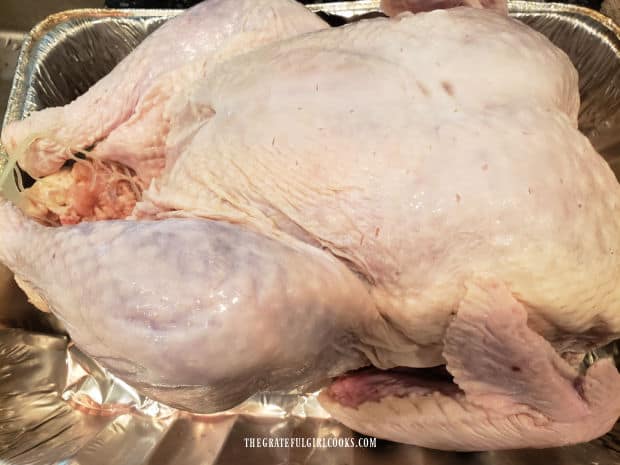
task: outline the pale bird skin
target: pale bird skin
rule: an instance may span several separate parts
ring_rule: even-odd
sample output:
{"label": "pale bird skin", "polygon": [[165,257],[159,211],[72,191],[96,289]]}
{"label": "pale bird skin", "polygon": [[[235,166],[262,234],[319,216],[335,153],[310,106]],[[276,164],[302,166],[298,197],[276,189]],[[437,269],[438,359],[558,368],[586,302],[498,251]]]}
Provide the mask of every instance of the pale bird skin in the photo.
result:
{"label": "pale bird skin", "polygon": [[[407,370],[355,372],[337,379],[321,393],[321,401],[334,417],[354,429],[384,438],[441,449],[472,450],[555,446],[590,440],[607,432],[620,415],[619,375],[610,360],[600,360],[583,375],[567,360],[620,336],[620,187],[612,171],[577,128],[578,74],[565,54],[538,33],[503,14],[506,4],[484,4],[413,14],[408,12],[330,29],[309,12],[288,0],[237,1],[211,0],[166,24],[82,98],[63,108],[44,110],[5,128],[1,139],[29,173],[54,176],[67,158],[67,150],[97,142],[89,157],[130,167],[144,185],[127,219],[45,229],[5,202],[0,208],[0,259],[64,322],[78,346],[147,394],[178,407],[206,413],[229,407],[262,389],[309,389],[362,366],[427,368],[445,364],[453,379],[433,380]],[[167,39],[176,34],[192,46],[188,54]],[[384,2],[387,13],[400,13],[404,2]],[[171,79],[166,69],[178,70],[178,79]],[[425,10],[412,2],[406,9]]]}

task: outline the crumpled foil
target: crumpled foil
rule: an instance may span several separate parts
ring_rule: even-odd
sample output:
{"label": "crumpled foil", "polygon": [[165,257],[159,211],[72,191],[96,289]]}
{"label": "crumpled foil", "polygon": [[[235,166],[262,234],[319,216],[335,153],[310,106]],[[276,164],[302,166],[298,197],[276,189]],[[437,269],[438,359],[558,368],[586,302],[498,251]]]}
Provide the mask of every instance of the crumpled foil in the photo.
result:
{"label": "crumpled foil", "polygon": [[[294,464],[336,465],[405,464],[417,465],[478,464],[620,465],[620,424],[604,437],[590,443],[556,449],[469,453],[441,452],[379,440],[376,447],[246,447],[248,438],[364,438],[328,417],[313,394],[303,396],[279,393],[259,394],[233,410],[214,415],[194,415],[178,411],[144,397],[79,351],[62,332],[62,327],[52,316],[24,309],[16,293],[1,290],[0,300],[0,464],[90,465],[109,464],[129,465]],[[148,34],[179,11],[152,10],[78,10],[56,14],[35,27],[24,42],[4,124],[42,108],[68,103],[106,74]],[[510,14],[543,33],[568,54],[579,71],[582,102],[579,126],[620,175],[620,29],[610,18],[577,6],[543,3],[511,2]],[[312,6],[312,10],[347,19],[377,11],[379,0],[365,0]],[[618,345],[614,343],[586,356],[585,367],[601,356],[613,356],[620,361]],[[0,146],[0,164],[6,169],[7,159]],[[15,321],[22,329],[5,327]],[[0,288],[8,281],[2,278]]]}
{"label": "crumpled foil", "polygon": [[213,415],[193,415],[171,409],[146,398],[107,372],[69,343],[66,337],[31,333],[20,329],[0,329],[0,459],[12,464],[103,465],[113,464],[132,465],[288,464],[327,465],[403,464],[418,465],[487,464],[611,465],[620,463],[620,425],[605,437],[590,443],[555,449],[468,453],[443,452],[381,441],[373,448],[334,447],[246,448],[246,438],[359,438],[357,434],[331,419],[318,404],[315,395],[260,394],[231,411]]}
{"label": "crumpled foil", "polygon": [[[263,463],[329,463],[314,449],[245,448],[244,438],[271,437],[355,437],[354,433],[332,420],[317,402],[316,395],[259,394],[232,410],[215,415],[195,415],[175,410],[144,397],[81,352],[64,336],[38,334],[19,329],[0,329],[0,458],[11,464],[48,464],[63,463],[91,465],[106,464],[202,464],[225,463],[238,455],[252,460],[262,458]],[[335,453],[330,448],[329,457]],[[220,461],[220,456],[229,457]]]}

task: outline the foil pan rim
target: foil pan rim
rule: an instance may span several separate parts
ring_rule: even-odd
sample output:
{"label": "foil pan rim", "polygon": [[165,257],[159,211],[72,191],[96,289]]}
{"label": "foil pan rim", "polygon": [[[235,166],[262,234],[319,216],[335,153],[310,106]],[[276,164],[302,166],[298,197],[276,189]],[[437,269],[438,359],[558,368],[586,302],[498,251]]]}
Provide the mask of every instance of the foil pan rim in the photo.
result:
{"label": "foil pan rim", "polygon": [[[90,465],[103,463],[114,463],[114,459],[105,454],[115,454],[114,447],[126,446],[125,452],[129,453],[134,449],[134,445],[116,444],[112,441],[122,435],[124,441],[134,441],[139,445],[149,440],[154,444],[139,450],[145,452],[138,460],[133,456],[136,461],[126,463],[152,463],[151,458],[163,452],[161,444],[169,445],[166,432],[174,430],[176,424],[186,416],[176,411],[170,416],[167,411],[154,409],[152,404],[142,404],[143,399],[137,398],[133,405],[139,406],[138,411],[142,410],[142,415],[120,415],[120,420],[109,423],[103,422],[101,431],[94,432],[93,441],[89,442],[89,449],[65,450],[63,445],[56,445],[57,449],[67,456],[78,457],[67,461],[57,462]],[[50,16],[37,25],[28,35],[20,53],[18,69],[11,93],[11,104],[5,118],[5,122],[22,116],[28,102],[29,92],[35,92],[27,86],[32,82],[25,80],[33,66],[32,60],[37,58],[37,43],[48,34],[61,27],[63,23],[74,20],[94,20],[108,18],[169,18],[179,14],[181,10],[133,10],[84,9],[80,10],[69,10]],[[272,398],[260,399],[247,406],[247,410],[226,415],[207,416],[192,420],[210,429],[214,419],[223,420],[211,429],[216,443],[219,439],[229,437],[238,447],[242,446],[231,432],[240,431],[254,433],[258,431],[272,434],[273,428],[269,427],[262,429],[242,418],[249,416],[259,418],[263,423],[268,421],[268,413],[272,413],[272,421],[280,421],[278,425],[295,431],[298,426],[295,419],[316,420],[317,411],[308,414],[313,405],[304,403],[299,396],[299,404],[294,401],[287,405],[290,411],[279,410],[280,406]],[[57,352],[55,356],[59,366],[65,363],[75,367],[70,378],[60,379],[58,395],[79,404],[80,399],[72,396],[81,392],[94,392],[94,397],[111,399],[115,390],[113,377],[94,374],[103,382],[100,386],[93,377],[93,370],[81,370],[77,366],[81,360],[77,350],[71,349],[71,354],[56,347]],[[550,3],[533,3],[521,1],[509,2],[510,12],[517,15],[531,13],[545,15],[559,14],[568,17],[578,16],[580,21],[588,19],[601,25],[604,33],[613,35],[615,52],[620,48],[620,27],[610,19],[596,12],[579,6]],[[363,0],[354,4],[344,2],[312,5],[310,9],[348,16],[353,16],[376,10],[379,4],[379,0]],[[65,409],[62,417],[54,413],[42,420],[39,433],[49,432],[56,419],[63,427],[70,423],[69,416],[84,423],[73,423],[74,429],[86,428],[93,419]],[[430,454],[410,446],[398,446],[398,450],[407,450],[412,463],[458,463],[456,459],[449,459],[453,455]],[[585,456],[594,459],[598,451],[593,444],[588,443],[570,450],[580,451],[565,465],[577,464],[571,460],[578,460]],[[490,455],[488,459],[480,458],[480,463],[488,463],[505,460],[511,463],[526,463],[534,457],[524,452],[518,461],[505,455]],[[339,427],[327,419],[323,419],[314,433],[327,434]],[[43,343],[37,343],[29,345],[41,357],[52,357],[49,343],[46,351],[40,350]],[[59,407],[59,402],[53,403],[48,398],[42,397],[39,405],[42,410],[50,406]],[[184,458],[178,462],[186,465],[202,463],[210,463],[203,457],[193,462]],[[309,463],[337,463],[332,455],[325,454],[322,462],[313,461]],[[614,439],[607,448],[620,450],[618,439]],[[374,456],[374,460],[368,455],[365,462],[385,460],[385,456]],[[3,434],[0,434],[0,457],[7,457],[2,449]],[[197,440],[191,447],[200,448],[205,444]],[[276,458],[286,464],[286,452]],[[272,463],[274,462],[261,462],[252,455],[251,463]],[[49,447],[54,438],[50,436],[50,440],[41,443]],[[354,434],[349,431],[341,429],[339,434]],[[33,363],[33,367],[45,368],[43,364]],[[0,331],[0,348],[5,337]],[[75,438],[80,439],[85,433],[79,431]],[[45,463],[52,463],[52,456],[46,457]],[[89,407],[88,403],[78,405],[85,410]],[[15,369],[26,369],[19,364],[14,364]],[[560,451],[554,457],[559,459],[564,452]],[[355,461],[350,457],[346,457],[347,464]],[[255,410],[254,406],[273,410]],[[38,446],[31,449],[35,452],[42,449]],[[203,427],[189,431],[201,432]],[[0,416],[0,431],[4,425]],[[321,449],[313,451],[320,455]],[[0,350],[0,361],[4,352]],[[31,389],[31,385],[26,385],[26,389]],[[37,412],[29,411],[29,416]],[[240,463],[227,461],[221,463]],[[0,364],[4,369],[8,365]],[[217,457],[213,457],[213,462],[217,461]],[[0,382],[0,393],[3,387]],[[32,389],[36,395],[37,389]],[[600,461],[601,465],[608,463]],[[593,454],[588,456],[587,451]],[[120,382],[119,387],[124,388]],[[35,360],[34,354],[31,360]]]}
{"label": "foil pan rim", "polygon": [[[35,25],[27,34],[29,38],[37,38],[72,16],[113,17],[129,18],[134,17],[159,17],[163,16],[172,17],[182,13],[183,9],[145,9],[141,8],[133,9],[97,8],[78,8],[61,11],[50,15]],[[595,10],[583,6],[556,2],[533,1],[523,0],[508,0],[509,12],[514,13],[532,12],[549,13],[553,12],[568,13],[573,13],[589,17],[606,26],[620,38],[620,25],[611,18]],[[305,5],[310,11],[317,12],[327,11],[333,14],[341,14],[348,16],[380,10],[380,0],[358,0],[351,2],[336,2]]]}
{"label": "foil pan rim", "polygon": [[[170,18],[179,14],[184,10],[166,9],[133,9],[129,10],[96,8],[86,8],[84,9],[72,9],[50,15],[32,28],[25,36],[18,59],[15,75],[9,97],[9,104],[3,120],[3,127],[15,120],[18,108],[24,105],[25,92],[16,85],[19,76],[26,76],[33,49],[33,44],[47,34],[51,33],[57,27],[71,19],[119,18]],[[620,52],[620,26],[612,19],[594,10],[576,5],[548,2],[517,0],[508,0],[509,13],[518,16],[523,14],[532,13],[546,14],[550,13],[571,14],[587,17],[606,28],[615,38],[618,42],[616,49]],[[323,3],[307,5],[310,10],[314,12],[326,11],[330,13],[343,15],[348,17],[379,10],[380,0],[359,0],[354,2],[345,2]],[[0,170],[6,162],[6,154],[0,142],[1,157]]]}

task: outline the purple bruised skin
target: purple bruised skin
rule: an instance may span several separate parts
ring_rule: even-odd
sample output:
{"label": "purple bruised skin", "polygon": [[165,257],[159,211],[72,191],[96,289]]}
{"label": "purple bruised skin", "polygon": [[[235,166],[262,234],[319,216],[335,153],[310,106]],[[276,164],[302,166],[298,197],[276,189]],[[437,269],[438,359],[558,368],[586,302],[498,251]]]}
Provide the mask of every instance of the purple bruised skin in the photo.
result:
{"label": "purple bruised skin", "polygon": [[288,390],[312,385],[369,363],[357,347],[362,326],[376,324],[377,316],[368,299],[368,292],[357,278],[334,258],[302,243],[290,245],[223,223],[198,219],[173,219],[162,221],[116,221],[88,223],[51,229],[29,220],[8,202],[2,202],[0,213],[3,228],[0,249],[0,259],[64,324],[77,345],[116,374],[148,394],[171,405],[199,412],[215,412],[231,408],[260,390]]}
{"label": "purple bruised skin", "polygon": [[[211,0],[168,22],[87,94],[66,107],[41,111],[4,129],[2,141],[27,171],[53,179],[70,149],[97,143],[87,156],[131,168],[146,188],[129,218],[48,229],[27,218],[8,202],[0,203],[0,261],[8,265],[33,299],[63,320],[77,345],[147,395],[177,407],[200,412],[225,410],[260,390],[310,390],[325,385],[320,400],[334,417],[356,430],[388,439],[441,449],[470,450],[557,446],[590,440],[607,432],[620,415],[619,375],[610,360],[600,360],[582,374],[569,361],[620,336],[620,186],[609,167],[578,129],[578,75],[566,55],[541,35],[503,14],[506,4],[462,2],[495,10],[462,7],[416,14],[406,12],[453,6],[451,2],[384,1],[385,10],[397,18],[378,18],[332,29],[291,0]],[[119,99],[106,99],[106,89],[120,89]],[[165,73],[188,62],[176,79]],[[177,53],[178,39],[193,46]]]}

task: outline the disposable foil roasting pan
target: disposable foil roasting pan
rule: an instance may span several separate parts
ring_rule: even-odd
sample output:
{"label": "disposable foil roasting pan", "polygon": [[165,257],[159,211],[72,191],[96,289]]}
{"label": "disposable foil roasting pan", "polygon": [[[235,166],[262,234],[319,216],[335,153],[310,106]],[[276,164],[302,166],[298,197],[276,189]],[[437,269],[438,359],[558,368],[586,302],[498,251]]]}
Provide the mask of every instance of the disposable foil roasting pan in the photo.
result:
{"label": "disposable foil roasting pan", "polygon": [[[620,464],[620,424],[609,435],[588,444],[540,451],[528,450],[467,454],[441,452],[381,441],[361,437],[333,420],[321,409],[313,395],[259,394],[235,410],[216,415],[194,416],[179,412],[145,398],[108,373],[74,347],[53,323],[47,326],[48,334],[36,333],[25,328],[42,327],[39,315],[35,326],[12,315],[21,328],[0,329],[0,461],[12,464],[132,465],[257,464],[446,464],[498,464],[605,465]],[[162,23],[180,12],[163,10],[90,10],[69,11],[49,17],[30,33],[23,46],[5,118],[5,124],[42,108],[68,103],[90,87]],[[605,16],[577,6],[543,3],[515,2],[510,4],[510,14],[542,32],[567,53],[579,71],[582,102],[580,127],[620,175],[620,28]],[[312,10],[349,18],[377,11],[378,0],[312,5]],[[301,438],[294,447],[253,447],[265,438]],[[22,303],[0,301],[0,328],[3,313]],[[615,344],[604,350],[618,356]],[[0,153],[3,165],[7,155]],[[327,438],[342,439],[327,443]]]}

